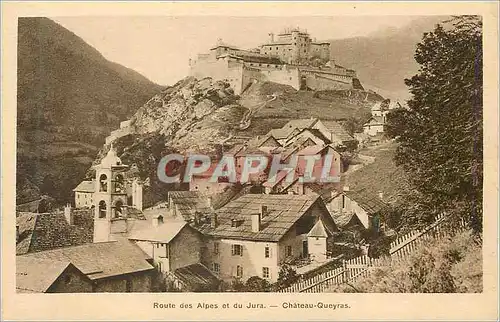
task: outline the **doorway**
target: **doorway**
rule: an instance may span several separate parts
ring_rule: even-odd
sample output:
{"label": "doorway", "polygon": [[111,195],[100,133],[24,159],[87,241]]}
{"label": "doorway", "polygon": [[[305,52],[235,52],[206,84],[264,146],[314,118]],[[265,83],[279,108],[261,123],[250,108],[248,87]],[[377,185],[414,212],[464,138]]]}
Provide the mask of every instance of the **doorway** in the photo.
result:
{"label": "doorway", "polygon": [[302,257],[306,258],[307,256],[308,258],[308,244],[307,240],[304,240],[302,243]]}

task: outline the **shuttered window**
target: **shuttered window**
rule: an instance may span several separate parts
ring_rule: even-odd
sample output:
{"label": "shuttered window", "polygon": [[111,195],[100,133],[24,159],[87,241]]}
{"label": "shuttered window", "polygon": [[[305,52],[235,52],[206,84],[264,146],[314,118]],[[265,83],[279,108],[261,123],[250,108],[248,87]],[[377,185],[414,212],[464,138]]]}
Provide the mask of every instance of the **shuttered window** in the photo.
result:
{"label": "shuttered window", "polygon": [[243,249],[242,245],[234,244],[232,246],[232,255],[235,256],[242,256],[243,254]]}

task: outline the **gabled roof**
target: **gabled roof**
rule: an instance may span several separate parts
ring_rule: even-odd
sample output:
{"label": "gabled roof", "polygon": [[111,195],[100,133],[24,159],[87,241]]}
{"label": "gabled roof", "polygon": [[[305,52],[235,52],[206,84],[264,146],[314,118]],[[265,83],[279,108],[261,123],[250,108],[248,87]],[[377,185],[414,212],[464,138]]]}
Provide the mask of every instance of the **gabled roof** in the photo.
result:
{"label": "gabled roof", "polygon": [[170,243],[181,231],[188,223],[185,221],[170,221],[158,225],[157,227],[151,227],[141,230],[133,232],[128,238],[132,240],[149,241],[153,242],[166,243]]}
{"label": "gabled roof", "polygon": [[352,191],[345,191],[342,193],[350,199],[354,201],[369,214],[374,214],[382,210],[387,207],[387,204],[383,202],[380,198],[376,196],[372,196],[367,193],[363,193]]}
{"label": "gabled roof", "polygon": [[296,154],[301,155],[317,155],[321,153],[325,150],[327,149],[331,149],[337,151],[332,146],[328,145],[312,145],[314,146],[309,146],[302,149]]}
{"label": "gabled roof", "polygon": [[199,212],[204,214],[212,212],[212,210],[209,199],[210,196],[201,192],[197,191],[169,191],[169,198],[172,204],[183,218],[184,220],[188,221],[194,219],[195,212]]}
{"label": "gabled roof", "polygon": [[[218,218],[218,223],[217,227],[213,228],[208,225],[199,228],[201,232],[210,236],[222,238],[277,242],[282,238],[295,223],[300,218],[304,215],[319,198],[317,194],[303,195],[296,195],[248,194],[228,203],[227,205],[216,211]],[[261,228],[259,232],[252,232],[251,223],[251,215],[259,212],[261,205],[267,206],[267,212],[261,220]],[[236,220],[242,221],[242,224],[234,228],[231,221]]]}
{"label": "gabled roof", "polygon": [[149,256],[133,243],[125,239],[121,239],[117,241],[98,243],[92,243],[78,246],[68,247],[45,251],[37,252],[19,256],[17,258],[24,257],[28,260],[43,260],[55,263],[62,262],[70,262],[92,280],[108,277],[138,272],[146,271],[154,269],[152,265],[148,263]]}
{"label": "gabled roof", "polygon": [[382,125],[384,124],[383,117],[381,116],[373,116],[363,125],[364,127],[370,125]]}
{"label": "gabled roof", "polygon": [[69,266],[74,266],[68,261],[48,260],[23,256],[16,256],[16,288],[18,292],[41,293],[46,292],[55,281],[67,270]]}
{"label": "gabled roof", "polygon": [[334,135],[344,142],[349,141],[353,141],[355,140],[353,136],[352,136],[346,131],[342,125],[335,121],[321,121],[326,128]]}
{"label": "gabled roof", "polygon": [[86,192],[91,193],[95,192],[95,179],[94,179],[90,181],[82,181],[77,187],[72,190],[75,192]]}
{"label": "gabled roof", "polygon": [[315,129],[308,128],[300,129],[296,128],[296,133],[295,135],[291,135],[295,133],[294,132],[293,130],[289,135],[285,144],[286,145],[290,144],[289,142],[294,140],[295,138],[300,137],[303,133],[308,132],[310,133],[317,138],[324,142],[324,144],[328,144],[332,141],[326,137],[319,130]]}
{"label": "gabled roof", "polygon": [[307,237],[322,237],[326,238],[332,235],[331,232],[328,231],[324,225],[321,219],[319,220],[318,220],[312,229],[311,229],[307,235]]}
{"label": "gabled roof", "polygon": [[201,263],[199,263],[179,268],[174,271],[174,275],[179,279],[192,287],[196,287],[197,285],[208,286],[215,286],[219,284],[220,280],[207,268]]}
{"label": "gabled roof", "polygon": [[317,118],[312,118],[308,119],[297,119],[289,121],[288,123],[283,126],[283,128],[296,128],[300,129],[311,128],[315,125],[318,120]]}
{"label": "gabled roof", "polygon": [[48,213],[17,213],[16,224],[19,225],[19,239],[16,245],[16,254],[20,255],[26,253],[47,250],[62,247],[74,246],[93,242],[93,211],[90,209],[73,209],[74,220],[74,224],[70,226],[62,212]]}
{"label": "gabled roof", "polygon": [[359,217],[354,214],[354,212],[331,212],[332,217],[337,227],[342,228],[346,228],[350,226],[354,226],[357,225],[362,226],[364,225],[360,222]]}

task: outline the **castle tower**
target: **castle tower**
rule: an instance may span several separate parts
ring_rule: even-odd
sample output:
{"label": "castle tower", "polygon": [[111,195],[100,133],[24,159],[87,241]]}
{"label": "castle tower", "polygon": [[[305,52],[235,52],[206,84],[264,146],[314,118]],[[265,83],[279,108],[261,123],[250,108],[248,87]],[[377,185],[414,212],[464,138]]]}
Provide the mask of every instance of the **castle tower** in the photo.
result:
{"label": "castle tower", "polygon": [[125,233],[127,225],[126,218],[127,192],[126,194],[124,173],[129,167],[122,164],[112,145],[107,154],[102,160],[100,164],[96,166],[96,171],[95,190],[93,198],[95,212],[94,217],[94,242],[103,242],[110,241],[113,234]]}

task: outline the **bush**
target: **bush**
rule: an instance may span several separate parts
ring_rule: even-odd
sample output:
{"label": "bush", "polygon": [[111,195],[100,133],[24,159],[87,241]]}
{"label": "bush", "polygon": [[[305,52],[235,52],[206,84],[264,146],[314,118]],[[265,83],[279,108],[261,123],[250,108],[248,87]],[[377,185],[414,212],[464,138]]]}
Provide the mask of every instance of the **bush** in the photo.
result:
{"label": "bush", "polygon": [[248,292],[268,292],[270,287],[270,283],[266,280],[257,276],[251,276],[247,281],[245,285],[245,291]]}
{"label": "bush", "polygon": [[428,243],[421,246],[407,258],[402,260],[394,260],[381,267],[373,268],[369,276],[358,280],[352,284],[339,286],[333,291],[340,292],[417,293],[473,293],[482,292],[482,251],[481,246],[474,235],[469,231],[457,235],[452,238],[435,239]]}

